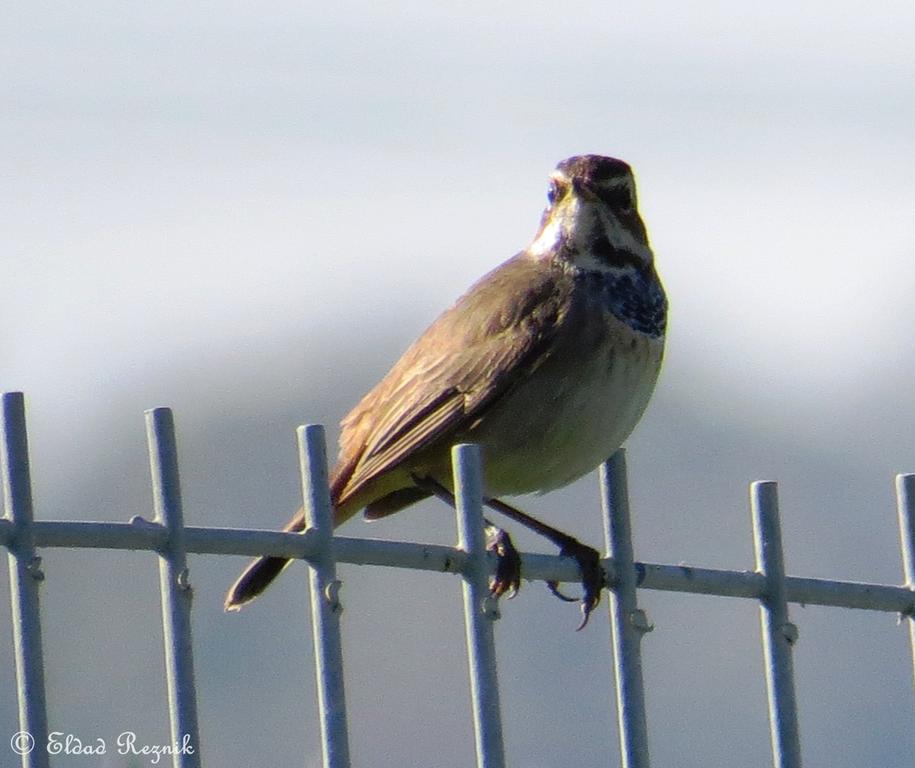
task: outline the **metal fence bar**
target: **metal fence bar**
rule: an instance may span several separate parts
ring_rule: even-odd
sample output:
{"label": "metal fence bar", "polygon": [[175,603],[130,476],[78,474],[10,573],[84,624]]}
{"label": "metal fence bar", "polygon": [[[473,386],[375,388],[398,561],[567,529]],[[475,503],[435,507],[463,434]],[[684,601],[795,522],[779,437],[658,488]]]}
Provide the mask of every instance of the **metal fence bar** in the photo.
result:
{"label": "metal fence bar", "polygon": [[773,482],[753,482],[751,486],[751,508],[757,569],[766,578],[766,593],[761,600],[760,615],[768,696],[773,761],[776,768],[801,768],[801,759],[793,671],[792,648],[797,639],[797,628],[789,620],[785,582],[785,573],[777,495],[777,484]]}
{"label": "metal fence bar", "polygon": [[[158,551],[169,704],[175,768],[200,768],[199,744],[190,625],[191,592],[188,581],[187,553],[280,555],[309,561],[316,667],[325,768],[349,768],[349,759],[335,563],[344,562],[458,573],[462,574],[477,762],[479,768],[502,768],[505,764],[493,631],[499,608],[487,591],[491,565],[485,542],[479,448],[456,445],[453,454],[459,537],[458,547],[334,537],[322,426],[302,427],[298,433],[307,529],[303,534],[184,526],[172,412],[166,408],[146,412],[156,520],[133,519],[130,523],[34,521],[33,516],[23,394],[5,393],[0,422],[0,461],[6,516],[0,520],[0,544],[9,548],[14,639],[22,737],[11,742],[27,768],[48,768],[47,726],[38,585],[42,577],[38,547],[76,547]],[[647,733],[640,649],[641,636],[651,629],[636,602],[637,588],[759,599],[774,761],[777,768],[801,767],[792,654],[798,631],[788,618],[789,602],[897,612],[907,618],[915,673],[915,474],[895,477],[905,585],[892,585],[785,577],[776,484],[760,482],[750,485],[757,571],[737,571],[634,562],[630,528],[624,452],[620,451],[600,468],[608,557],[602,562],[611,588],[611,607],[622,764],[625,768],[648,767]],[[567,581],[577,578],[577,569],[565,557],[523,553],[525,578]],[[34,738],[34,750],[25,749]]]}
{"label": "metal fence bar", "polygon": [[[903,586],[786,576],[785,581],[786,600],[790,603],[890,612],[894,613],[915,611],[915,593]],[[640,588],[728,597],[761,599],[766,591],[766,579],[758,572],[721,570],[682,565],[662,565],[647,563],[636,563]]]}
{"label": "metal fence bar", "polygon": [[49,758],[46,750],[48,730],[45,693],[43,651],[39,599],[39,584],[43,578],[32,535],[33,513],[24,400],[21,392],[3,393],[0,426],[0,466],[6,515],[10,518],[9,567],[11,590],[11,603],[18,696],[20,732],[14,735],[10,747],[20,755],[23,768],[48,768]]}
{"label": "metal fence bar", "polygon": [[[896,488],[897,506],[903,562],[904,576],[907,588],[915,591],[915,474],[898,474],[896,478]],[[913,685],[915,685],[915,608],[906,613],[909,629],[913,669]]]}
{"label": "metal fence bar", "polygon": [[[95,548],[119,550],[158,550],[165,545],[167,534],[163,526],[136,518],[132,523],[37,520],[31,527],[35,546],[41,548]],[[765,578],[757,571],[716,569],[686,565],[661,564],[636,561],[637,587],[644,589],[740,598],[760,599],[765,591]],[[785,576],[787,602],[907,614],[915,612],[915,592],[905,586]],[[443,545],[334,536],[337,563],[394,567],[441,572],[462,573],[466,556],[459,549]],[[316,550],[315,539],[307,532],[300,534],[271,530],[184,526],[185,551],[190,554],[274,555],[302,559],[310,558]],[[580,576],[576,565],[564,557],[537,553],[522,553],[525,580],[576,581]],[[13,538],[11,521],[0,519],[0,545],[9,545]],[[615,580],[615,563],[606,558],[603,564],[611,583]]]}
{"label": "metal fence bar", "polygon": [[201,764],[190,616],[192,596],[184,539],[183,514],[173,415],[169,408],[156,408],[145,412],[147,439],[154,501],[155,521],[163,526],[167,533],[166,545],[160,550],[159,567],[164,647],[171,736],[174,749],[172,756],[172,768],[198,768]]}
{"label": "metal fence bar", "polygon": [[317,549],[308,562],[312,627],[322,749],[324,768],[349,768],[350,762],[344,684],[340,616],[342,609],[338,596],[340,584],[336,577],[332,508],[328,488],[325,433],[321,425],[306,425],[297,429],[298,447],[305,518],[308,533],[314,537]]}
{"label": "metal fence bar", "polygon": [[636,591],[637,575],[633,555],[626,470],[625,450],[620,449],[599,468],[602,506],[604,514],[606,548],[616,567],[615,582],[611,587],[609,596],[616,688],[617,712],[622,768],[649,768],[648,738],[640,644],[643,635],[651,629],[644,612],[638,608]]}
{"label": "metal fence bar", "polygon": [[494,639],[493,623],[499,616],[497,602],[489,593],[490,568],[487,556],[482,503],[483,493],[480,452],[477,445],[458,445],[453,448],[452,453],[459,546],[467,555],[463,581],[463,598],[476,754],[478,768],[504,768],[505,763]]}

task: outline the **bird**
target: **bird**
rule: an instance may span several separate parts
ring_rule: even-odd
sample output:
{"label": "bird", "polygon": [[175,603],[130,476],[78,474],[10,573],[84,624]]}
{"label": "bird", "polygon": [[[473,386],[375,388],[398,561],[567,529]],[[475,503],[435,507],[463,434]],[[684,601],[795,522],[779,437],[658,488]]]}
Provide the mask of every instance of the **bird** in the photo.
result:
{"label": "bird", "polygon": [[[335,528],[362,510],[369,521],[388,516],[432,495],[453,503],[450,450],[456,443],[476,443],[482,448],[485,505],[542,534],[578,563],[584,587],[582,628],[599,600],[603,579],[598,553],[573,537],[507,504],[500,497],[549,492],[588,474],[622,445],[639,421],[655,389],[664,354],[668,303],[638,206],[633,171],[626,161],[587,153],[560,161],[549,177],[546,205],[534,238],[527,247],[479,279],[414,342],[375,387],[366,394],[341,422],[338,458],[329,478]],[[251,562],[227,593],[224,609],[234,612],[258,597],[290,561],[265,555]],[[489,547],[503,557],[490,586],[494,595],[514,595],[520,583],[520,560],[507,534],[493,525]],[[306,525],[301,508],[283,529],[300,533]]]}

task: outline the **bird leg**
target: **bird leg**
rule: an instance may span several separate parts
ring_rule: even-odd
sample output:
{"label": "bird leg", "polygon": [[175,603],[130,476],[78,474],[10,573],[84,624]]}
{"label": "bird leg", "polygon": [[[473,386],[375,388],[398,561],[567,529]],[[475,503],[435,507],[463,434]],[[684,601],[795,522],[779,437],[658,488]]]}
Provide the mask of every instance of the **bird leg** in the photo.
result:
{"label": "bird leg", "polygon": [[[585,627],[593,610],[599,603],[601,590],[605,584],[605,576],[602,568],[600,555],[595,549],[583,544],[573,537],[496,498],[484,498],[483,504],[539,534],[559,548],[559,555],[572,558],[577,562],[582,577],[583,595],[580,601],[582,620],[576,631]],[[506,532],[485,519],[487,527],[488,549],[496,553],[499,559],[496,575],[491,585],[492,593],[496,596],[509,592],[512,597],[520,584],[520,557]],[[432,478],[413,475],[413,480],[422,488],[453,507],[455,503],[453,493]],[[548,581],[547,586],[554,595],[567,602],[575,601],[559,591],[557,581]]]}
{"label": "bird leg", "polygon": [[[599,603],[601,590],[605,584],[605,577],[601,564],[601,558],[598,551],[580,542],[573,537],[544,523],[499,499],[494,498],[483,501],[486,505],[544,537],[559,548],[559,555],[573,558],[577,563],[582,577],[583,595],[579,602],[582,614],[582,620],[576,631],[582,630],[587,624],[591,613]],[[575,601],[561,592],[556,581],[548,581],[547,586],[554,595],[567,602]]]}
{"label": "bird leg", "polygon": [[[516,595],[520,586],[521,572],[521,558],[508,533],[484,517],[484,523],[486,527],[487,551],[495,553],[497,560],[496,571],[490,583],[491,594],[497,598],[505,595],[509,600]],[[432,478],[415,475],[411,476],[417,486],[438,498],[453,508],[456,507],[455,497],[450,491]]]}

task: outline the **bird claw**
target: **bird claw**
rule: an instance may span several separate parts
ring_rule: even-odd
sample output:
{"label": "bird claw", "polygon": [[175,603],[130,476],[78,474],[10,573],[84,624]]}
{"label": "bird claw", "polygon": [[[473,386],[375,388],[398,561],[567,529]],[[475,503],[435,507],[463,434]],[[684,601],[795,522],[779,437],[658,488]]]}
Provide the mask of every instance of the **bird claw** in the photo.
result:
{"label": "bird claw", "polygon": [[600,593],[599,589],[591,596],[589,596],[587,590],[580,602],[580,608],[582,615],[582,619],[575,631],[580,631],[586,627],[592,612],[600,602]]}
{"label": "bird claw", "polygon": [[547,581],[546,583],[548,588],[553,595],[564,602],[578,602],[578,598],[569,596],[563,593],[559,588],[559,581]]}
{"label": "bird claw", "polygon": [[[582,619],[575,631],[580,631],[587,625],[592,612],[600,602],[601,591],[604,585],[605,577],[601,565],[600,554],[594,549],[582,544],[573,538],[561,545],[560,556],[570,557],[576,560],[582,577],[583,594],[579,601]],[[557,582],[551,581],[546,583],[553,595],[566,602],[575,602],[576,600],[564,594],[559,590]]]}
{"label": "bird claw", "polygon": [[[573,558],[579,566],[583,593],[581,599],[568,596],[561,591],[557,581],[548,581],[547,585],[553,595],[566,602],[579,602],[582,619],[575,631],[580,631],[587,625],[591,614],[600,602],[601,591],[605,582],[605,576],[601,566],[601,556],[596,550],[571,538],[562,544],[560,551],[561,556]],[[497,558],[496,571],[490,582],[490,594],[496,598],[504,596],[510,599],[516,595],[520,586],[521,574],[521,559],[507,532],[495,526],[488,526],[487,531],[487,550],[494,553]]]}
{"label": "bird claw", "polygon": [[495,573],[490,582],[490,591],[492,596],[496,598],[504,596],[508,599],[514,598],[517,594],[520,587],[521,575],[521,558],[509,536],[505,531],[495,526],[490,526],[487,530],[488,545],[487,550],[494,553],[498,559]]}

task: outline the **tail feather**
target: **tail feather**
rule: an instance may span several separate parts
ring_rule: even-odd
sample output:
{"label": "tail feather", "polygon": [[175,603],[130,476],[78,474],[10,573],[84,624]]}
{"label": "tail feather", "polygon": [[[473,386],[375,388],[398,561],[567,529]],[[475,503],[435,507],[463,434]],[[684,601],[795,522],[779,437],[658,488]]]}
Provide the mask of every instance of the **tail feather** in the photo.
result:
{"label": "tail feather", "polygon": [[388,516],[431,496],[429,492],[416,487],[407,487],[390,493],[383,497],[372,502],[365,507],[364,516],[366,520],[373,521]]}
{"label": "tail feather", "polygon": [[[228,591],[224,604],[224,608],[228,613],[237,611],[260,595],[289,564],[291,560],[285,558],[272,556],[265,556],[256,559],[247,567]],[[283,529],[289,532],[301,532],[304,528],[304,512],[300,509]]]}
{"label": "tail feather", "polygon": [[291,561],[280,557],[261,557],[251,563],[231,587],[227,595],[224,605],[225,610],[229,612],[237,611],[260,595]]}
{"label": "tail feather", "polygon": [[[228,591],[224,604],[225,610],[231,612],[238,611],[259,596],[280,574],[290,563],[289,559],[276,556],[262,556],[251,562]],[[369,503],[365,509],[366,518],[372,520],[392,514],[429,496],[429,492],[413,486],[393,491],[384,496]],[[334,526],[340,525],[357,511],[353,505],[360,503],[351,496],[344,496],[340,489],[344,475],[339,473],[332,486],[332,498],[336,500],[334,512]],[[288,532],[300,532],[305,529],[304,511],[300,509],[283,529]]]}

